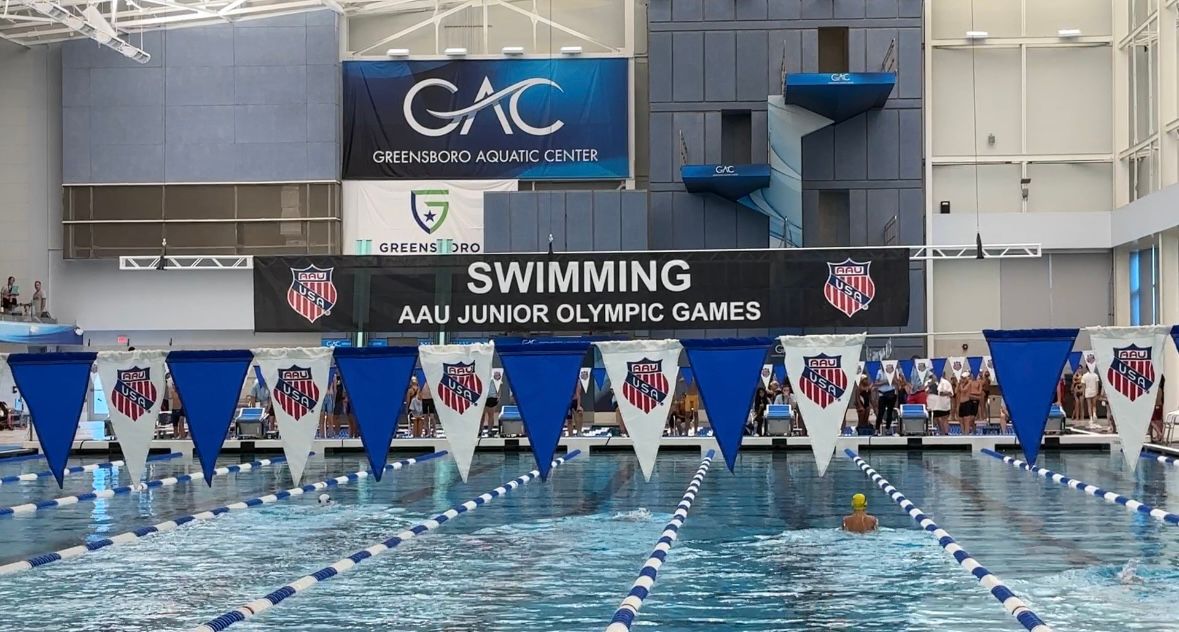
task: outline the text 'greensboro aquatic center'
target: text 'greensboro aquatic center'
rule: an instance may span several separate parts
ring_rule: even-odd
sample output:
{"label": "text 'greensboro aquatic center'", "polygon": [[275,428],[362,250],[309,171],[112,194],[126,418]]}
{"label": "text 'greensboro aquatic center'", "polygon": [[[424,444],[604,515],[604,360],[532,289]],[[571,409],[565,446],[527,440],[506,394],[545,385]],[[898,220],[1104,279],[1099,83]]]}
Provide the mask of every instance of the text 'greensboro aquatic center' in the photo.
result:
{"label": "text 'greensboro aquatic center'", "polygon": [[373,153],[372,159],[375,164],[509,164],[530,163],[541,164],[598,162],[598,149],[590,148],[576,148],[574,149],[487,149],[474,152],[467,150],[378,150]]}

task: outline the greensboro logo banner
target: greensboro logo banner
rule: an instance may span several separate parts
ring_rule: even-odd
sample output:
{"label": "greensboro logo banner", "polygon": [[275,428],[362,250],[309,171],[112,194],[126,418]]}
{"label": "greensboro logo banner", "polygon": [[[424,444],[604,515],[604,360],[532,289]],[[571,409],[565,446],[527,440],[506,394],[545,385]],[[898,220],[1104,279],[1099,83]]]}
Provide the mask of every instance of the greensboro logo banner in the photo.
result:
{"label": "greensboro logo banner", "polygon": [[867,334],[845,335],[785,336],[778,338],[784,350],[786,368],[794,380],[797,404],[806,425],[820,475],[824,475],[834,453],[851,397],[855,369]]}
{"label": "greensboro logo banner", "polygon": [[606,371],[614,388],[615,399],[630,436],[644,476],[649,481],[654,467],[663,433],[672,404],[682,346],[678,340],[635,340],[614,342],[596,342]]}
{"label": "greensboro logo banner", "polygon": [[98,372],[108,404],[109,416],[116,437],[119,443],[133,484],[137,484],[142,478],[161,405],[166,394],[165,367],[166,351],[143,351],[99,352],[96,362]]}
{"label": "greensboro logo banner", "polygon": [[1089,335],[1098,374],[1103,384],[1122,444],[1123,456],[1131,471],[1135,470],[1152,415],[1163,366],[1163,351],[1170,328],[1165,326],[1145,326],[1141,327],[1092,327],[1084,329]]}
{"label": "greensboro logo banner", "polygon": [[447,440],[463,481],[467,480],[469,470],[480,435],[481,424],[492,378],[494,343],[476,343],[476,344],[420,345],[419,358],[427,380],[435,399],[438,418],[444,428]]}
{"label": "greensboro logo banner", "polygon": [[310,452],[322,410],[323,397],[328,387],[328,374],[332,357],[332,348],[326,347],[313,348],[253,349],[255,359],[262,372],[264,382],[270,390],[272,403],[285,455],[294,481],[299,483]]}

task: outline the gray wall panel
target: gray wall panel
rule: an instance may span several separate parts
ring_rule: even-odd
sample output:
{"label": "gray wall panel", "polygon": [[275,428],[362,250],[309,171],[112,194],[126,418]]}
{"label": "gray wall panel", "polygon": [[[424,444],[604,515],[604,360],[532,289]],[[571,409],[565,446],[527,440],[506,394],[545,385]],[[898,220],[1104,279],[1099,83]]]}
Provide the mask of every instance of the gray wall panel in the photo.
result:
{"label": "gray wall panel", "polygon": [[239,173],[252,173],[260,180],[293,181],[311,177],[307,173],[309,145],[303,142],[269,143],[258,142],[236,144],[236,166]]}
{"label": "gray wall panel", "polygon": [[801,0],[768,0],[768,16],[770,20],[784,20],[799,19],[801,16]]}
{"label": "gray wall panel", "polygon": [[707,247],[704,234],[705,226],[705,213],[704,209],[705,197],[677,191],[674,195],[674,203],[672,215],[672,230],[674,237],[673,249],[703,249]]}
{"label": "gray wall panel", "polygon": [[484,250],[490,253],[509,252],[511,243],[510,228],[510,199],[513,194],[505,192],[486,192],[484,196]]}
{"label": "gray wall panel", "polygon": [[834,150],[835,146],[835,130],[831,127],[825,127],[803,138],[803,175],[805,179],[818,181],[835,180],[836,158]]}
{"label": "gray wall panel", "polygon": [[642,191],[622,191],[621,196],[621,250],[646,250],[648,246],[648,227],[647,194]]}
{"label": "gray wall panel", "polygon": [[[672,68],[674,63],[672,39],[672,33],[662,32],[652,32],[649,36],[648,45],[650,66],[664,68]],[[671,72],[662,72],[650,75],[649,86],[651,103],[673,101],[672,91],[673,77]]]}
{"label": "gray wall panel", "polygon": [[668,113],[651,113],[650,118],[650,178],[652,182],[673,182],[678,166],[678,137],[675,131],[675,115]]}
{"label": "gray wall panel", "polygon": [[897,0],[872,0],[867,3],[866,18],[894,18],[898,16],[898,5]]}
{"label": "gray wall panel", "polygon": [[268,26],[235,31],[234,44],[236,66],[261,66],[306,65],[306,27],[274,27]]}
{"label": "gray wall panel", "polygon": [[593,237],[594,233],[593,200],[591,191],[570,191],[565,194],[567,244],[570,251],[592,251],[594,247]]}
{"label": "gray wall panel", "polygon": [[734,247],[741,248],[764,248],[768,246],[769,222],[768,217],[744,208],[745,212],[736,213],[737,227],[737,242]]}
{"label": "gray wall panel", "polygon": [[866,245],[885,245],[885,237],[884,230],[886,225],[895,217],[899,220],[899,189],[868,189],[866,211],[867,222],[866,229]]}
{"label": "gray wall panel", "polygon": [[203,107],[195,106],[166,107],[165,116],[165,124],[166,130],[165,145],[181,145],[207,143],[232,145],[234,141],[234,108],[230,106]]}
{"label": "gray wall panel", "polygon": [[100,156],[101,160],[91,160],[91,173],[97,182],[135,182],[139,174],[145,174],[157,181],[163,181],[163,145],[130,145],[126,144],[112,145],[95,144],[91,146],[94,156]]}
{"label": "gray wall panel", "polygon": [[592,191],[593,201],[593,218],[594,222],[593,241],[594,250],[603,251],[614,251],[621,250],[621,201],[617,191]]}
{"label": "gray wall panel", "polygon": [[519,192],[511,195],[510,204],[510,252],[534,252],[538,250],[537,233],[536,228],[538,219],[537,196],[536,192]]}
{"label": "gray wall panel", "polygon": [[168,106],[209,105],[234,105],[236,98],[236,83],[234,67],[216,67],[182,66],[168,69],[165,80],[166,102]]}
{"label": "gray wall panel", "polygon": [[307,141],[307,105],[240,105],[234,107],[235,140],[244,144],[261,143],[294,143]]}
{"label": "gray wall panel", "polygon": [[162,105],[164,93],[163,88],[163,68],[93,68],[90,74],[90,96],[91,106]]}
{"label": "gray wall panel", "polygon": [[834,0],[833,14],[836,19],[851,19],[864,18],[866,9],[865,4],[867,0]]}
{"label": "gray wall panel", "polygon": [[543,192],[538,199],[538,209],[544,208],[548,218],[548,226],[547,231],[541,231],[538,236],[542,244],[546,246],[549,234],[553,235],[553,247],[555,252],[565,252],[569,251],[567,238],[566,213],[564,206],[565,196],[564,192]]}
{"label": "gray wall panel", "polygon": [[752,212],[750,209],[736,208],[733,203],[715,196],[706,196],[704,200],[704,231],[705,247],[711,249],[722,249],[735,247],[737,242],[737,224],[735,215],[739,212],[747,213]]}
{"label": "gray wall panel", "polygon": [[[704,67],[705,101],[730,101],[736,100],[736,74],[734,70],[736,66],[736,37],[732,31],[716,31],[704,33],[704,58],[707,62]],[[710,3],[714,4],[725,4],[732,8],[730,3]]]}
{"label": "gray wall panel", "polygon": [[873,180],[895,180],[899,178],[899,110],[880,110],[866,113],[864,117],[866,125],[867,137],[866,155],[869,156],[867,178]]}
{"label": "gray wall panel", "polygon": [[834,127],[834,146],[835,180],[861,180],[866,178],[867,172],[867,146],[865,132],[867,114],[863,114],[846,121]]}
{"label": "gray wall panel", "polygon": [[704,115],[705,128],[703,149],[704,153],[703,162],[710,164],[722,163],[722,126],[721,122],[722,116],[720,112],[709,112]]}
{"label": "gray wall panel", "polygon": [[1000,261],[999,301],[1001,326],[1005,328],[1036,328],[1045,326],[1046,315],[1052,312],[1049,257],[1037,259],[1005,259]]}
{"label": "gray wall panel", "polygon": [[735,0],[735,18],[738,20],[763,20],[767,18],[767,0]]}
{"label": "gray wall panel", "polygon": [[867,190],[861,189],[851,189],[849,193],[849,222],[851,231],[850,236],[850,245],[855,246],[869,245],[868,232],[868,211]]}
{"label": "gray wall panel", "polygon": [[704,97],[704,75],[703,34],[698,32],[674,32],[673,37],[672,93],[674,101],[702,101]]}
{"label": "gray wall panel", "polygon": [[[702,4],[704,0],[674,0],[672,4],[672,18],[674,22],[695,21],[699,21],[703,19],[703,11]],[[716,2],[714,0],[709,1]]]}
{"label": "gray wall panel", "polygon": [[755,111],[751,113],[751,125],[752,133],[751,152],[752,158],[755,163],[769,162],[768,145],[768,113],[760,111]]}
{"label": "gray wall panel", "polygon": [[[749,63],[745,60],[767,59],[767,33],[763,31],[737,31],[735,39],[735,51],[737,63],[735,63],[736,93],[737,100],[758,102],[763,101],[767,95],[764,70],[759,64]],[[764,11],[764,2],[762,6]]]}
{"label": "gray wall panel", "polygon": [[909,180],[921,180],[923,176],[922,169],[923,141],[922,112],[918,109],[906,109],[898,111],[898,120],[899,124],[898,139],[899,146],[898,151],[899,168],[898,177]]}
{"label": "gray wall panel", "polygon": [[[850,72],[866,72],[868,68],[866,58],[866,30],[861,28],[849,28],[848,39],[848,60]],[[873,68],[874,71],[879,68]]]}
{"label": "gray wall panel", "polygon": [[735,16],[735,2],[726,0],[722,2],[710,1],[703,2],[703,19],[711,21],[733,20]]}
{"label": "gray wall panel", "polygon": [[235,68],[235,90],[236,104],[248,105],[257,104],[284,104],[306,102],[307,74],[305,66],[267,67],[259,66],[242,66]]}
{"label": "gray wall panel", "polygon": [[922,189],[901,189],[900,196],[899,243],[907,245],[924,244],[925,224],[925,203]]}
{"label": "gray wall panel", "polygon": [[111,106],[109,107],[91,107],[90,112],[90,133],[94,145],[133,145],[138,146],[163,144],[163,113],[159,108],[148,106]]}
{"label": "gray wall panel", "polygon": [[165,43],[166,57],[165,61],[168,68],[176,68],[188,66],[211,67],[219,66],[231,68],[234,64],[234,25],[226,23],[221,25],[214,25],[198,28],[177,29],[173,31],[168,31]]}
{"label": "gray wall panel", "polygon": [[78,68],[63,68],[62,89],[62,104],[65,108],[89,105],[91,100],[90,85],[90,69]]}
{"label": "gray wall panel", "polygon": [[649,22],[666,22],[672,20],[672,6],[673,0],[650,0],[647,13]]}
{"label": "gray wall panel", "polygon": [[923,41],[921,29],[900,29],[899,34],[897,53],[898,63],[898,89],[896,94],[903,98],[922,98],[923,54]]}
{"label": "gray wall panel", "polygon": [[801,15],[802,19],[831,19],[833,16],[833,0],[802,0]]}
{"label": "gray wall panel", "polygon": [[801,39],[801,68],[798,72],[818,72],[818,32],[814,29],[806,29],[799,32]]}
{"label": "gray wall panel", "polygon": [[164,180],[172,182],[233,182],[237,176],[237,147],[230,142],[224,143],[201,142],[192,144],[172,143],[165,146],[165,167]]}
{"label": "gray wall panel", "polygon": [[670,192],[664,193],[653,193],[649,195],[648,201],[649,205],[648,239],[651,249],[658,250],[668,250],[677,249],[674,235],[674,220],[673,211],[675,194]]}

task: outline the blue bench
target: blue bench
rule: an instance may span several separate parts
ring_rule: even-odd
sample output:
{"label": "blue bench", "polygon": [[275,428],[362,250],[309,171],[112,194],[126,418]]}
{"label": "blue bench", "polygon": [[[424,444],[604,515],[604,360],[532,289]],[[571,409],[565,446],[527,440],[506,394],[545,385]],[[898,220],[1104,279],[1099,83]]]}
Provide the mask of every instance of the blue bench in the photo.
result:
{"label": "blue bench", "polygon": [[504,405],[501,409],[498,419],[500,426],[500,436],[523,436],[525,433],[522,418],[520,414],[518,406],[512,405]]}
{"label": "blue bench", "polygon": [[795,417],[792,408],[789,404],[771,404],[767,406],[766,415],[766,434],[782,436],[792,434],[793,428],[793,424]]}

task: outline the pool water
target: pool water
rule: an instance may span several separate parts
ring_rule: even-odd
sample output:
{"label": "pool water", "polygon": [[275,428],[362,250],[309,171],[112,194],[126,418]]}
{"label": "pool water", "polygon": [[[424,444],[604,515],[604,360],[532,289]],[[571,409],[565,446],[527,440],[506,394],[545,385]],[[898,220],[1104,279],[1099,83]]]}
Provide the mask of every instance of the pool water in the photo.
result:
{"label": "pool water", "polygon": [[[839,456],[820,480],[809,452],[750,452],[740,459],[734,476],[717,459],[637,621],[635,630],[697,631],[874,630],[1020,630],[1019,624],[847,459]],[[598,452],[557,467],[547,484],[538,480],[297,596],[232,629],[321,631],[601,631],[625,595],[700,463],[695,453],[664,452],[651,482],[646,484],[632,454]],[[322,507],[310,495],[236,513],[0,579],[0,611],[5,630],[174,630],[191,628],[532,469],[531,455],[479,453],[465,485],[449,459],[428,462],[333,490],[334,505]],[[1059,631],[1179,630],[1173,608],[1179,592],[1179,530],[1012,468],[995,459],[963,452],[875,451],[862,455]],[[291,486],[285,466],[273,466],[215,479],[211,489],[200,482],[0,519],[0,564]],[[1179,472],[1146,460],[1131,474],[1117,453],[1068,451],[1043,453],[1041,465],[1165,508],[1171,494],[1179,494]],[[863,491],[884,529],[875,535],[853,537],[836,529],[852,494]],[[0,506],[63,495],[51,479],[0,487]],[[304,483],[362,469],[362,456],[312,458]],[[66,494],[105,488],[127,474],[109,471],[66,478]],[[153,478],[196,468],[179,459],[150,464]],[[44,462],[0,464],[0,475],[45,469]]]}

